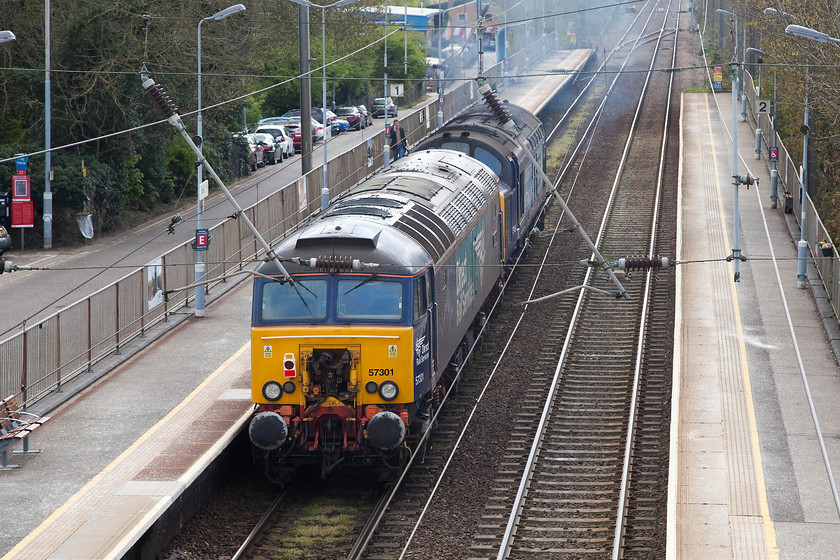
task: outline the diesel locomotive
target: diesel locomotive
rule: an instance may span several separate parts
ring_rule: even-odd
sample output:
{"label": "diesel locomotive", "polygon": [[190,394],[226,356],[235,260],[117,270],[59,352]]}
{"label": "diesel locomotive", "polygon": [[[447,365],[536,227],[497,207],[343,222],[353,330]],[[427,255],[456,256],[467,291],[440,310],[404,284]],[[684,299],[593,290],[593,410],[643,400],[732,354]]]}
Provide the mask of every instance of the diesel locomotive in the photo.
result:
{"label": "diesel locomotive", "polygon": [[[297,229],[274,247],[294,281],[288,283],[274,261],[261,264],[254,278],[252,306],[252,398],[258,409],[248,428],[256,459],[263,461],[268,478],[282,483],[299,467],[319,465],[323,476],[342,466],[372,466],[384,473],[398,472],[422,438],[447,387],[448,373],[463,362],[482,321],[480,308],[500,278],[504,263],[520,248],[538,220],[545,192],[536,171],[511,136],[486,108],[477,105],[414,147],[412,154],[346,191],[310,222]],[[544,166],[545,132],[540,120],[522,108],[506,105],[528,148]]]}

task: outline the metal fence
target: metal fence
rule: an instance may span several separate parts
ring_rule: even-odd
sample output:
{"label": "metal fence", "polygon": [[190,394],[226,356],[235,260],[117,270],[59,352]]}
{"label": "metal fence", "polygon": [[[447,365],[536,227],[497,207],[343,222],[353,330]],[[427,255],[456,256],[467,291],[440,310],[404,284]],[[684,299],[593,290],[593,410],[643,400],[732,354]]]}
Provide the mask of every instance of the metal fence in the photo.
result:
{"label": "metal fence", "polygon": [[[835,321],[840,315],[840,263],[836,249],[829,233],[826,229],[810,197],[803,190],[798,165],[793,162],[785,146],[774,132],[771,122],[771,113],[758,113],[758,95],[751,75],[745,71],[745,95],[750,109],[749,113],[761,131],[761,151],[766,154],[769,146],[777,146],[778,156],[779,208],[783,211],[790,210],[801,229],[802,204],[805,203],[805,238],[834,313]],[[828,241],[831,245],[825,255],[820,245],[820,241]],[[767,166],[772,167],[769,158],[764,157]]]}
{"label": "metal fence", "polygon": [[[155,299],[156,290],[176,289],[193,283],[196,254],[188,241],[145,266],[14,335],[0,342],[0,396],[15,395],[20,402],[27,406],[114,354],[119,354],[122,348],[168,318],[173,313],[190,305],[192,292],[188,290],[176,291],[166,300]],[[272,245],[283,238],[290,230],[307,221],[320,209],[323,172],[322,165],[244,210],[261,235]],[[241,220],[227,219],[209,231],[214,241],[205,256],[207,278],[217,278],[244,268],[243,263],[258,257],[262,250],[252,233]],[[330,198],[336,197],[381,167],[387,144],[383,133],[377,135],[327,163]],[[413,144],[437,129],[438,99],[430,96],[418,109],[405,113],[400,120],[409,144]],[[467,81],[447,91],[443,114],[444,123],[471,106],[477,99],[476,83]],[[541,56],[553,52],[556,42],[552,36],[530,47]],[[517,65],[524,64],[530,50],[510,57]],[[486,76],[501,75],[500,65],[488,69]],[[226,280],[220,280],[207,286],[208,292]]]}

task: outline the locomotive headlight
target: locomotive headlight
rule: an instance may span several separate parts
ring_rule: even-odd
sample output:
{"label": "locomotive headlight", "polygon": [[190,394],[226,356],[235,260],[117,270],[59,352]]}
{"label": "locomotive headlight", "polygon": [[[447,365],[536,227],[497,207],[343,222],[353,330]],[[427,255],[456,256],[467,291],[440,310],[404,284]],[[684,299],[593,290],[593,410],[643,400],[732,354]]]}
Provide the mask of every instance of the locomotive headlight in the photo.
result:
{"label": "locomotive headlight", "polygon": [[283,385],[283,389],[286,393],[290,394],[294,392],[295,390],[295,386],[294,382],[290,381],[286,381]]}
{"label": "locomotive headlight", "polygon": [[398,396],[399,390],[397,384],[392,381],[385,381],[380,385],[379,389],[379,393],[380,397],[387,401],[393,400]]}
{"label": "locomotive headlight", "polygon": [[263,385],[262,391],[263,395],[266,399],[270,401],[274,401],[279,400],[283,390],[281,386],[278,382],[274,381],[270,381]]}
{"label": "locomotive headlight", "polygon": [[378,388],[378,384],[374,381],[368,381],[365,386],[365,389],[368,393],[372,394],[377,392]]}

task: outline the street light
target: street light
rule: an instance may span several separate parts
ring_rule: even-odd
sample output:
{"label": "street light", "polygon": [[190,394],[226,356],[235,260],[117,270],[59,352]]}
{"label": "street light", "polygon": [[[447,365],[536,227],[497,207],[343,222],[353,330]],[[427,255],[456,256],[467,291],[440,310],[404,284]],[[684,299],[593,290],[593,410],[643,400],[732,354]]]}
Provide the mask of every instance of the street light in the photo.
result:
{"label": "street light", "polygon": [[790,24],[785,28],[785,33],[816,41],[822,43],[833,42],[840,43],[840,39],[835,38],[813,29],[798,25]]}
{"label": "street light", "polygon": [[787,18],[796,19],[795,15],[782,11],[776,10],[778,9],[768,7],[763,10],[764,15],[773,16],[782,16]]}
{"label": "street light", "polygon": [[[733,61],[738,62],[739,41],[738,34],[738,22],[736,13],[721,9],[717,9],[716,13],[729,15],[734,22],[734,56]],[[746,121],[746,98],[744,95],[742,103],[742,121]],[[743,59],[742,64],[743,66]],[[737,106],[737,99],[736,104]]]}
{"label": "street light", "polygon": [[[206,21],[219,21],[246,10],[245,6],[241,4],[236,4],[199,21],[197,29],[197,49],[198,53],[197,62],[198,90],[197,88],[198,105],[197,120],[198,150],[202,151],[203,145],[202,89],[201,32],[202,24]],[[203,191],[202,187],[203,179],[203,166],[199,165],[197,169],[197,214],[196,237],[198,237],[199,230],[203,229]],[[205,285],[200,285],[195,287],[195,317],[205,317]],[[198,285],[204,281],[205,267],[203,260],[203,250],[196,246],[197,257],[195,267],[195,280]]]}
{"label": "street light", "polygon": [[732,18],[734,22],[735,31],[734,52],[735,58],[737,61],[738,45],[738,27],[737,16],[735,13],[725,10],[721,9],[717,9],[716,13],[728,15]]}
{"label": "street light", "polygon": [[[807,253],[808,247],[805,228],[807,199],[807,175],[808,171],[807,160],[807,155],[809,127],[808,88],[807,79],[808,67],[806,62],[806,88],[804,120],[801,130],[803,134],[803,163],[801,177],[802,186],[801,203],[801,233],[798,245],[798,268],[797,275],[799,288],[805,288],[807,276]],[[840,39],[834,38],[826,34],[807,27],[791,24],[786,27],[785,33],[822,43],[832,42],[840,43]]]}
{"label": "street light", "polygon": [[6,30],[2,30],[4,31],[0,31],[0,44],[8,42],[15,41],[16,37],[12,31]]}
{"label": "street light", "polygon": [[[323,147],[323,168],[321,196],[321,210],[325,210],[329,203],[329,192],[327,167],[328,163],[327,144],[329,130],[327,120],[326,83],[326,52],[325,29],[325,12],[327,8],[344,6],[359,0],[340,0],[330,5],[322,6],[312,3],[307,0],[290,0],[294,3],[309,8],[317,8],[322,10],[322,68],[323,72],[322,79],[322,116],[324,132]],[[301,126],[301,132],[303,135],[303,120]]]}
{"label": "street light", "polygon": [[732,77],[733,128],[733,164],[732,168],[734,189],[733,208],[734,221],[733,230],[733,246],[731,258],[734,262],[734,282],[740,282],[740,264],[741,258],[739,244],[740,233],[739,228],[739,184],[748,184],[749,178],[738,175],[738,155],[737,114],[738,110],[737,103],[739,86],[738,65],[738,48],[737,17],[734,13],[717,8],[716,13],[726,14],[732,17],[735,23],[735,44],[733,56],[730,64]]}
{"label": "street light", "polygon": [[[773,71],[774,80],[773,83],[773,102],[771,119],[771,134],[772,140],[770,144],[771,147],[778,147],[776,131],[777,84],[777,72],[774,66]],[[778,194],[778,180],[777,159],[772,160],[770,195],[771,203],[771,208],[777,208]],[[763,64],[765,56],[777,60],[774,56],[759,49],[751,47],[745,50],[745,55],[754,54],[758,57],[758,65]],[[760,152],[760,129],[757,127],[757,148]]]}

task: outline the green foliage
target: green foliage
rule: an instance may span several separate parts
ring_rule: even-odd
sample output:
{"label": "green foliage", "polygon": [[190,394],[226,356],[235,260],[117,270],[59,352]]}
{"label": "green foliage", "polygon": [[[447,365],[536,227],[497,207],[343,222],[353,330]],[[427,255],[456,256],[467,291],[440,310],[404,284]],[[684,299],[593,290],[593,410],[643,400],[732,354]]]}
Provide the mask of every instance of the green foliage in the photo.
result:
{"label": "green foliage", "polygon": [[[77,237],[74,213],[92,211],[97,231],[110,230],[122,224],[127,209],[153,212],[158,205],[193,200],[196,157],[170,125],[161,121],[163,116],[144,94],[139,73],[142,66],[167,92],[183,116],[197,109],[197,75],[198,25],[201,20],[230,4],[220,0],[171,3],[160,0],[117,0],[107,3],[80,3],[73,0],[51,0],[51,130],[54,218],[54,239],[59,243]],[[222,21],[205,21],[202,25],[202,89],[204,153],[222,179],[228,182],[248,173],[247,150],[232,135],[246,127],[254,128],[260,117],[280,114],[299,105],[299,81],[286,81],[298,74],[298,7],[290,2],[266,2],[247,6],[247,11]],[[3,29],[14,29],[18,40],[0,47],[0,94],[0,158],[43,150],[46,126],[44,56],[43,4],[20,2],[4,14]],[[360,49],[359,53],[328,68],[328,101],[339,104],[368,102],[369,82],[381,83],[382,52],[378,47],[362,48],[383,36],[383,28],[360,19],[359,11],[375,2],[366,0],[344,7],[325,10],[326,57],[328,62]],[[29,168],[37,214],[41,215],[46,159],[40,155],[30,157]],[[318,68],[322,55],[320,9],[310,9],[311,66]],[[410,73],[423,77],[421,43],[413,38],[410,44]],[[393,36],[393,70],[402,70],[402,35]],[[313,73],[313,104],[322,103],[318,72]],[[183,117],[188,130],[194,133],[197,124],[194,114]],[[0,163],[0,173],[13,174],[14,162]],[[266,88],[270,89],[227,104],[218,104]],[[151,14],[147,29],[139,14]],[[82,181],[82,159],[89,173]],[[36,218],[36,236],[43,222]]]}

